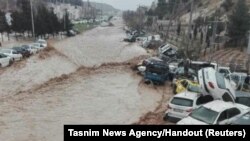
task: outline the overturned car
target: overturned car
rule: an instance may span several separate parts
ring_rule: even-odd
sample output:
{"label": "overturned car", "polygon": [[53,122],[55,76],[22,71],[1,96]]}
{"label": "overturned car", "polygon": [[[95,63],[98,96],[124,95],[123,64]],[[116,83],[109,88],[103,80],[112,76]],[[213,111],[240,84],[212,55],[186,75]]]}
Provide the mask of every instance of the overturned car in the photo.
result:
{"label": "overturned car", "polygon": [[203,94],[212,95],[214,99],[222,100],[226,102],[235,102],[235,98],[236,98],[235,94],[235,90],[228,79],[226,79],[223,75],[212,68],[204,68],[198,71],[198,81],[202,88],[203,92]]}

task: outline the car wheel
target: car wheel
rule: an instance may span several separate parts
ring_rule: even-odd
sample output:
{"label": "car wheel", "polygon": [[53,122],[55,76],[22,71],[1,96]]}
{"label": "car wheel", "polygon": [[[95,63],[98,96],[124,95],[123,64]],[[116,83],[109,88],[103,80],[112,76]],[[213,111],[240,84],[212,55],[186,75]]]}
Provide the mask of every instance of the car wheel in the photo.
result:
{"label": "car wheel", "polygon": [[0,67],[1,69],[2,65],[0,62]]}
{"label": "car wheel", "polygon": [[149,80],[145,80],[144,83],[148,85],[152,84],[151,83],[151,81]]}

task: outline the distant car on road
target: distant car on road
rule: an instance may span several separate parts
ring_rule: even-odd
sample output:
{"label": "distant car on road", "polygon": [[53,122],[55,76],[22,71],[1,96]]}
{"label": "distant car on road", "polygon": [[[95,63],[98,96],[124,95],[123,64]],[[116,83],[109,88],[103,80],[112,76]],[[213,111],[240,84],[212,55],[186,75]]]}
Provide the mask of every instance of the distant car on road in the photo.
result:
{"label": "distant car on road", "polygon": [[32,43],[34,44],[30,44],[38,50],[38,52],[44,49],[44,47],[39,43]]}
{"label": "distant car on road", "polygon": [[218,72],[224,75],[225,76],[229,76],[227,75],[231,74],[230,68],[228,67],[218,67]]}
{"label": "distant car on road", "polygon": [[38,50],[37,48],[32,46],[33,45],[22,45],[22,48],[27,49],[31,54],[35,54],[39,51]]}
{"label": "distant car on road", "polygon": [[248,112],[249,111],[249,107],[240,104],[229,102],[225,102],[220,100],[216,100],[205,104],[192,112],[188,117],[184,118],[176,124],[179,125],[209,125],[207,124],[214,125],[218,124],[221,125],[226,125],[230,124],[234,121],[240,116]]}
{"label": "distant car on road", "polygon": [[22,54],[18,53],[18,52],[12,49],[2,49],[1,51],[0,49],[0,53],[2,53],[8,56],[14,61],[19,61],[23,58]]}
{"label": "distant car on road", "polygon": [[11,65],[13,62],[11,58],[12,57],[9,57],[6,55],[2,53],[0,53],[0,69],[2,67],[6,67]]}
{"label": "distant car on road", "polygon": [[42,47],[46,48],[48,45],[46,40],[42,39],[39,39],[35,42],[38,43],[42,46],[40,47]]}
{"label": "distant car on road", "polygon": [[27,58],[31,56],[31,54],[28,50],[21,47],[13,47],[12,49],[16,51],[17,53],[22,54],[23,58]]}

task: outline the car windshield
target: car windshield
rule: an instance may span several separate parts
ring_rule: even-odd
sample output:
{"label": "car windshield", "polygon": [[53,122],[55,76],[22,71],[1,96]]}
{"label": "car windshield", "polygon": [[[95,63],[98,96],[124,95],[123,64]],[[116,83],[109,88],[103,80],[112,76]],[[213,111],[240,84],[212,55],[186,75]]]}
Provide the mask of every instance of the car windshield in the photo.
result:
{"label": "car windshield", "polygon": [[182,98],[174,97],[171,102],[171,104],[182,106],[191,107],[193,106],[193,100]]}
{"label": "car windshield", "polygon": [[0,54],[0,58],[6,58],[7,56],[1,53]]}
{"label": "car windshield", "polygon": [[29,48],[29,46],[27,45],[22,45],[22,48]]}
{"label": "car windshield", "polygon": [[214,111],[203,106],[201,106],[201,107],[192,112],[190,116],[195,119],[209,124],[213,124],[218,116],[219,114],[218,112]]}
{"label": "car windshield", "polygon": [[201,93],[201,90],[199,86],[192,85],[188,85],[188,86],[187,90],[191,92],[200,93]]}
{"label": "car windshield", "polygon": [[40,44],[39,43],[35,43],[32,45],[40,47]]}
{"label": "car windshield", "polygon": [[222,89],[226,89],[226,85],[224,76],[221,74],[217,72],[214,74],[216,75],[216,79],[218,87]]}

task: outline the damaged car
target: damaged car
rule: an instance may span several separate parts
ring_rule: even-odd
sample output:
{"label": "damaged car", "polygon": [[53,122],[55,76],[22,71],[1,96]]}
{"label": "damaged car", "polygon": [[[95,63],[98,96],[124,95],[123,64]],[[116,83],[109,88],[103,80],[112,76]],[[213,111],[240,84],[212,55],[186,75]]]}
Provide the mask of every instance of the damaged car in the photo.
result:
{"label": "damaged car", "polygon": [[169,66],[166,64],[162,62],[153,62],[155,63],[151,63],[146,66],[146,70],[144,74],[144,77],[145,83],[152,83],[158,85],[166,84],[165,83],[168,79],[169,81]]}
{"label": "damaged car", "polygon": [[200,87],[196,86],[189,85],[186,91],[183,92],[178,94],[171,98],[167,106],[167,110],[165,113],[164,120],[166,121],[168,120],[176,122],[188,116],[192,111],[205,104],[214,100],[212,96],[208,95],[202,95],[201,92]]}
{"label": "damaged car", "polygon": [[235,90],[230,83],[229,80],[224,77],[223,74],[220,73],[215,70],[216,69],[210,68],[203,68],[205,69],[201,69],[198,73],[198,81],[202,88],[203,92],[203,94],[211,95],[216,99],[222,100],[228,102],[235,102],[235,98],[236,98],[235,94]]}
{"label": "damaged car", "polygon": [[220,100],[216,100],[214,101],[213,101],[203,105],[197,109],[192,112],[188,117],[184,118],[178,122],[177,121],[177,125],[226,125],[230,124],[234,121],[240,116],[248,112],[249,111],[249,107],[240,104],[229,102],[225,102]]}

